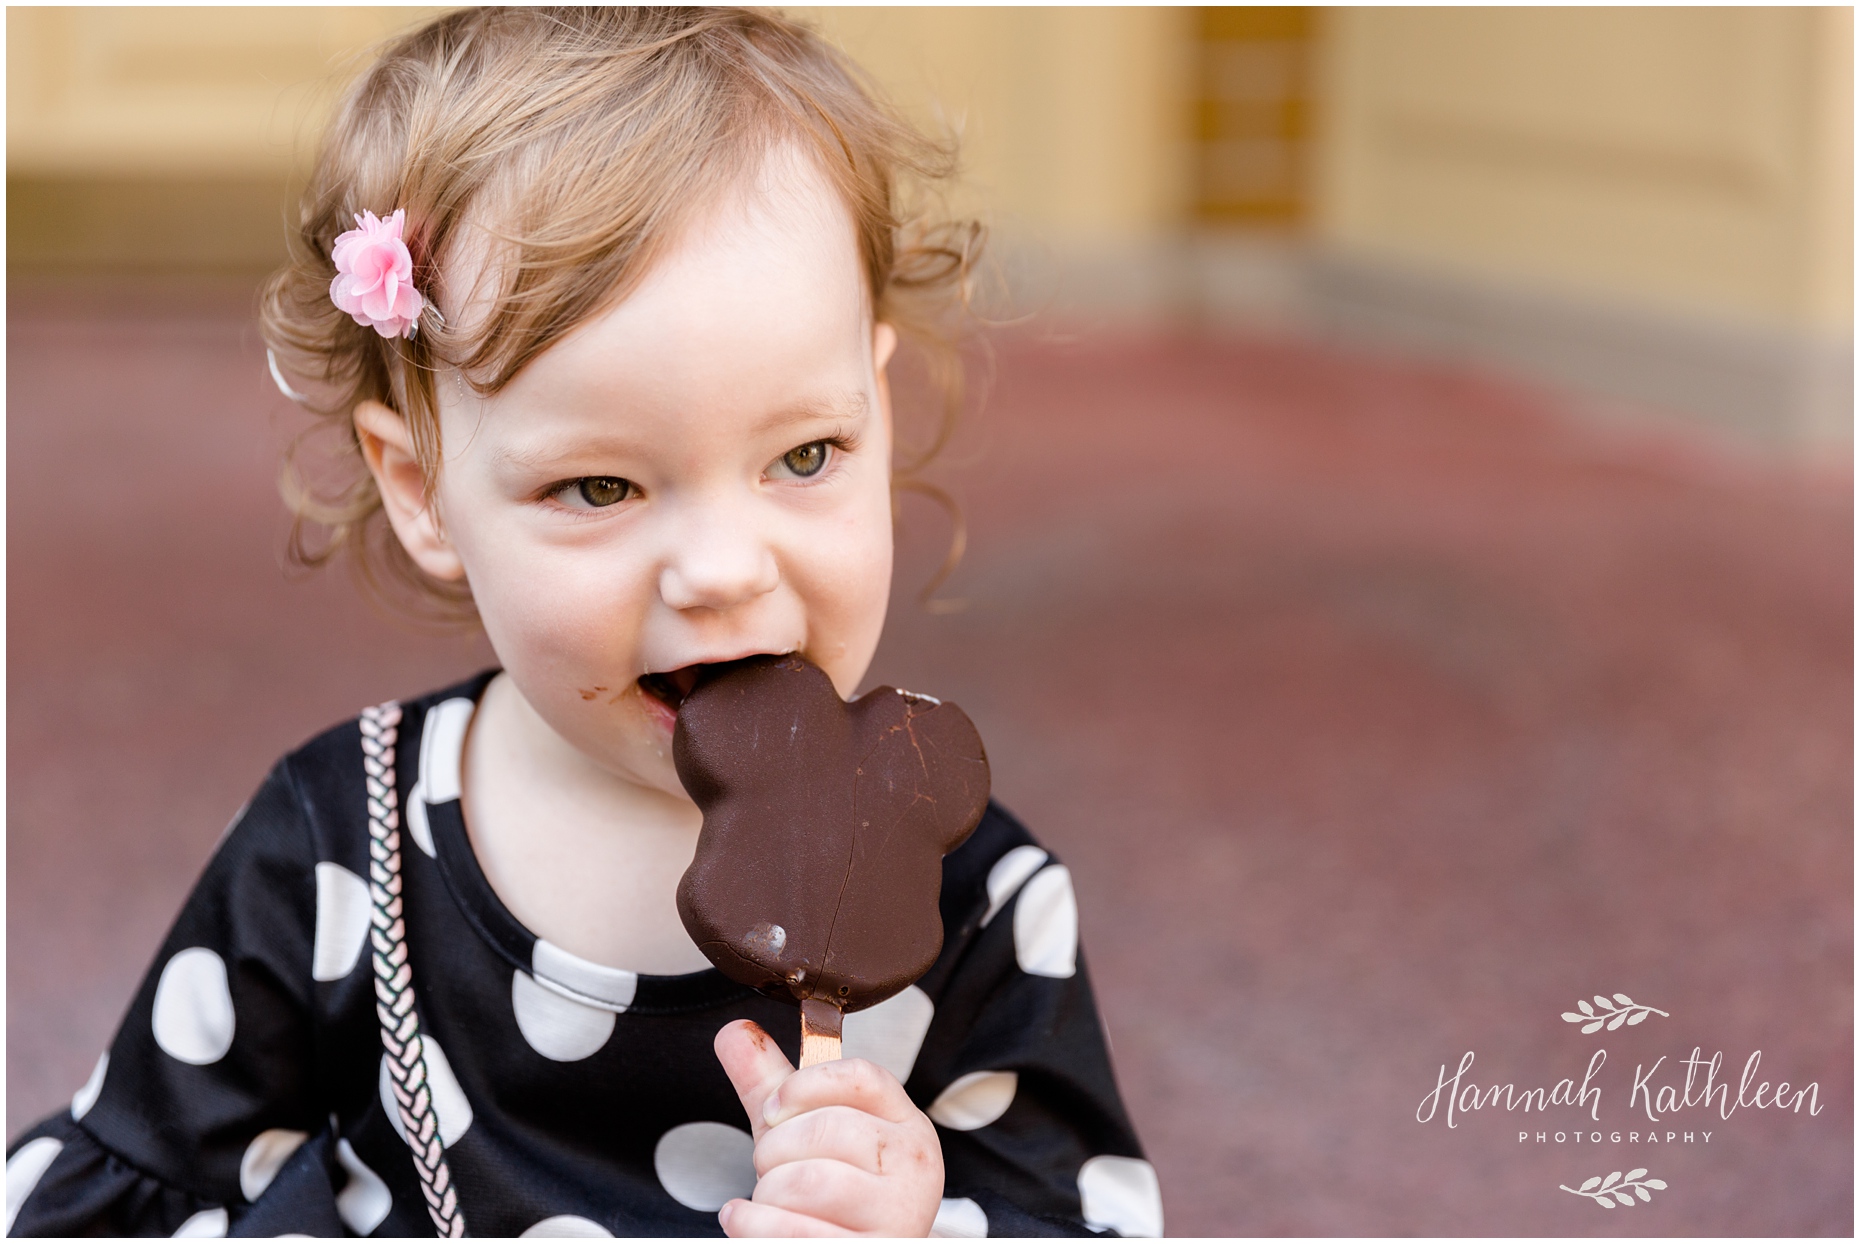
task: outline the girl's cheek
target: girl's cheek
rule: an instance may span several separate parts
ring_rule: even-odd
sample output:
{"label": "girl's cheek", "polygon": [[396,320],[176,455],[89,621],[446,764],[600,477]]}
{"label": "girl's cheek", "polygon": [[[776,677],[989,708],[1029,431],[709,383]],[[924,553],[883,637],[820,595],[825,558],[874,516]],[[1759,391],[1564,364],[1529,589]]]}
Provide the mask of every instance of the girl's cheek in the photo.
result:
{"label": "girl's cheek", "polygon": [[606,702],[639,674],[637,607],[609,576],[568,575],[554,580],[533,563],[531,575],[496,581],[489,601],[481,601],[481,613],[487,634],[501,663],[529,683],[538,695],[581,706],[584,691],[602,687],[598,702]]}
{"label": "girl's cheek", "polygon": [[850,695],[863,677],[877,648],[889,602],[893,565],[893,552],[888,495],[879,508],[841,529],[829,556],[816,558],[807,563],[808,582],[801,591],[809,601],[812,655],[821,663],[843,695]]}
{"label": "girl's cheek", "polygon": [[492,587],[503,613],[514,622],[536,633],[569,636],[605,633],[639,614],[643,600],[652,586],[642,568],[625,560],[601,556],[597,551],[514,548],[498,560]]}

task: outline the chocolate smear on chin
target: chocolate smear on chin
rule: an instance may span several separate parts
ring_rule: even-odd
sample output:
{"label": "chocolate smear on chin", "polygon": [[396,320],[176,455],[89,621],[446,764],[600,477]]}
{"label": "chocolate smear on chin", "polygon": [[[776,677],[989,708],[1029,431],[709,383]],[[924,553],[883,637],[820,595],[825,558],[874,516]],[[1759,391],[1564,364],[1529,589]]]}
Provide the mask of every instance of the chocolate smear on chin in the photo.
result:
{"label": "chocolate smear on chin", "polygon": [[988,763],[973,723],[956,706],[883,686],[850,703],[841,700],[825,673],[798,655],[755,657],[707,669],[680,708],[672,749],[678,775],[704,817],[696,854],[677,891],[677,907],[689,934],[715,966],[732,980],[798,1003],[815,999],[844,1012],[864,1009],[898,993],[928,970],[942,947],[939,907],[942,856],[965,840],[983,815],[989,791]]}

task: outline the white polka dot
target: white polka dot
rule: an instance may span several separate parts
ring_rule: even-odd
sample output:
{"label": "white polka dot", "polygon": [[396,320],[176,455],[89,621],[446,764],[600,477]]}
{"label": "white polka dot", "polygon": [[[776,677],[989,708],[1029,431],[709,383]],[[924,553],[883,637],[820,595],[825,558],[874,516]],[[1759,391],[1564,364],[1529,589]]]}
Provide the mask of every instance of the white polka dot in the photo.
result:
{"label": "white polka dot", "polygon": [[[468,1130],[473,1120],[472,1108],[437,1041],[430,1036],[423,1036],[422,1041],[432,1104],[438,1118],[441,1145],[449,1148]],[[405,1142],[407,1136],[393,1091],[385,1053],[380,1064],[378,1087],[380,1097],[391,1124]]]}
{"label": "white polka dot", "polygon": [[20,1209],[64,1147],[63,1141],[45,1135],[23,1145],[6,1161],[4,1203],[4,1234],[10,1235],[14,1221]]}
{"label": "white polka dot", "polygon": [[224,1207],[199,1211],[185,1221],[173,1234],[171,1238],[222,1238],[227,1236],[229,1228],[229,1213]]}
{"label": "white polka dot", "polygon": [[988,1234],[988,1221],[985,1211],[970,1198],[946,1198],[941,1200],[935,1220],[929,1233],[931,1238],[986,1238]]}
{"label": "white polka dot", "polygon": [[617,1013],[625,1011],[632,1002],[637,989],[638,975],[632,971],[610,967],[581,958],[539,937],[532,947],[532,973],[538,982],[576,1000]]}
{"label": "white polka dot", "polygon": [[418,778],[403,807],[404,821],[416,845],[431,858],[435,853],[427,806],[445,803],[460,798],[462,752],[466,734],[475,709],[474,701],[456,696],[429,709],[422,728]]}
{"label": "white polka dot", "polygon": [[1095,1230],[1113,1230],[1125,1237],[1160,1237],[1163,1232],[1163,1214],[1159,1183],[1153,1166],[1145,1160],[1116,1156],[1097,1156],[1088,1160],[1080,1170],[1077,1180],[1085,1223]]}
{"label": "white polka dot", "polygon": [[258,1134],[246,1149],[240,1164],[240,1184],[242,1194],[248,1202],[256,1202],[274,1180],[284,1164],[308,1138],[307,1133],[288,1129],[269,1129]]}
{"label": "white polka dot", "polygon": [[392,1199],[385,1182],[360,1159],[347,1139],[338,1139],[336,1157],[348,1176],[345,1186],[336,1198],[337,1215],[345,1225],[359,1236],[368,1236],[384,1221],[392,1207]]}
{"label": "white polka dot", "polygon": [[321,862],[315,866],[317,904],[312,973],[315,981],[333,981],[343,979],[355,968],[367,941],[372,903],[366,882],[353,872],[335,863]]}
{"label": "white polka dot", "polygon": [[615,1013],[573,1000],[539,983],[530,974],[519,970],[512,975],[512,1005],[518,1027],[528,1044],[539,1054],[554,1061],[571,1062],[587,1058],[603,1047],[613,1032],[616,1021]]}
{"label": "white polka dot", "polygon": [[415,844],[430,857],[434,857],[436,853],[427,814],[427,802],[425,798],[423,785],[417,783],[404,804],[403,819]]}
{"label": "white polka dot", "polygon": [[1016,1072],[980,1071],[966,1074],[955,1081],[939,1095],[926,1113],[933,1121],[952,1130],[971,1131],[988,1125],[999,1119],[1011,1105],[1017,1089],[1018,1077]]}
{"label": "white polka dot", "polygon": [[893,997],[866,1009],[845,1015],[842,1022],[842,1057],[866,1059],[888,1069],[901,1083],[908,1080],[935,1011],[934,1004],[925,992],[913,984]]}
{"label": "white polka dot", "polygon": [[659,1139],[654,1156],[655,1170],[665,1191],[681,1204],[698,1211],[715,1212],[731,1199],[753,1195],[757,1179],[753,1163],[753,1140],[747,1131],[724,1123],[705,1121],[684,1124],[670,1129]]}
{"label": "white polka dot", "polygon": [[1017,960],[1022,971],[1032,975],[1055,978],[1067,978],[1075,975],[1078,931],[1076,902],[1069,872],[1063,865],[1052,865],[1037,873],[1022,889],[1014,913],[1014,935]]}
{"label": "white polka dot", "polygon": [[584,1217],[573,1215],[557,1215],[540,1221],[521,1233],[520,1238],[612,1238],[612,1233],[600,1224]]}
{"label": "white polka dot", "polygon": [[109,1054],[106,1050],[98,1059],[90,1076],[82,1087],[74,1094],[70,1109],[73,1120],[81,1120],[92,1108],[100,1096],[107,1072],[109,1061]]}
{"label": "white polka dot", "polygon": [[428,710],[423,726],[418,780],[427,803],[436,805],[459,799],[461,790],[461,759],[466,733],[475,710],[475,703],[468,698],[456,697],[442,702]]}
{"label": "white polka dot", "polygon": [[230,1049],[236,1026],[225,963],[213,950],[195,946],[177,953],[162,970],[153,1004],[152,1025],[156,1041],[164,1051],[177,1060],[195,1065],[216,1063]]}
{"label": "white polka dot", "polygon": [[990,870],[986,883],[989,905],[979,924],[986,926],[1017,891],[1049,858],[1047,852],[1033,845],[1023,845],[1006,852]]}

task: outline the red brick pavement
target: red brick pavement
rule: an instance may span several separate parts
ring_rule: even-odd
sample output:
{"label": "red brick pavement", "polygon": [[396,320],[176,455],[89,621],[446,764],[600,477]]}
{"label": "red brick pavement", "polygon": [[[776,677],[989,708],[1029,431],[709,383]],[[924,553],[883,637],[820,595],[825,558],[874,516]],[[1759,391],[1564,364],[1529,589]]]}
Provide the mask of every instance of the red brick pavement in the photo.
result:
{"label": "red brick pavement", "polygon": [[[1127,1100],[1161,1175],[1171,1233],[1849,1234],[1852,1199],[1852,514],[1849,476],[1807,471],[1676,433],[1604,433],[1530,390],[1464,372],[1368,359],[1290,342],[1094,340],[1073,345],[1004,343],[992,397],[942,470],[965,496],[972,551],[947,591],[968,607],[931,615],[911,603],[942,534],[933,510],[908,501],[898,604],[872,676],[959,699],[984,730],[1003,797],[1072,866],[1081,898],[1084,940]],[[292,426],[237,297],[23,298],[8,324],[8,1129],[57,1107],[83,1079],[216,835],[277,754],[365,703],[427,689],[490,660],[474,640],[425,638],[370,611],[341,574],[294,580],[278,569],[284,524],[272,482],[277,448]],[[1821,1115],[1685,1110],[1660,1122],[1682,1139],[1649,1147],[1627,1104],[1634,1069],[1665,1055],[1655,1086],[1696,1046],[1737,1068],[1761,1049],[1763,1078],[1818,1083]],[[1517,1142],[1518,1131],[1573,1131],[1574,1112],[1415,1120],[1441,1066],[1476,1052],[1472,1081],[1548,1087],[1581,1068],[1606,1047],[1599,1144]],[[1606,1214],[1557,1187],[1639,1165],[1669,1183],[1651,1204]],[[1580,998],[1622,990],[1671,1014],[1591,1038],[1557,1018]]]}

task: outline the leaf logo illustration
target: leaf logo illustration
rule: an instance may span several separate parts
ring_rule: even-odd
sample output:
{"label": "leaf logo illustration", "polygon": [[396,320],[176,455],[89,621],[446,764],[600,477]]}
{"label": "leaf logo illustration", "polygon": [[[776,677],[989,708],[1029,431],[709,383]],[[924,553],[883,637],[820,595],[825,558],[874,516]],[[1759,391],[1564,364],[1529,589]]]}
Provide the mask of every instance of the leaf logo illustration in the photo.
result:
{"label": "leaf logo illustration", "polygon": [[1623,993],[1616,993],[1612,999],[1599,994],[1594,996],[1595,1007],[1585,1000],[1576,1004],[1580,1012],[1563,1012],[1561,1018],[1567,1022],[1582,1024],[1581,1032],[1591,1035],[1605,1027],[1610,1031],[1615,1031],[1624,1025],[1633,1026],[1643,1022],[1650,1013],[1670,1018],[1669,1013],[1644,1004],[1638,1004]]}
{"label": "leaf logo illustration", "polygon": [[1650,1190],[1666,1190],[1667,1184],[1662,1180],[1645,1178],[1648,1173],[1647,1168],[1637,1168],[1625,1173],[1616,1171],[1606,1177],[1596,1176],[1585,1180],[1580,1188],[1573,1189],[1559,1184],[1561,1190],[1589,1198],[1602,1208],[1633,1207],[1637,1201],[1651,1202]]}

